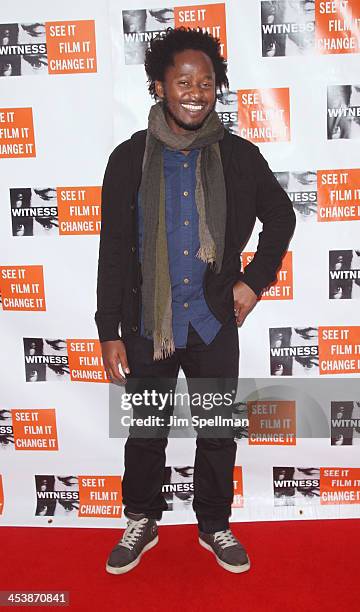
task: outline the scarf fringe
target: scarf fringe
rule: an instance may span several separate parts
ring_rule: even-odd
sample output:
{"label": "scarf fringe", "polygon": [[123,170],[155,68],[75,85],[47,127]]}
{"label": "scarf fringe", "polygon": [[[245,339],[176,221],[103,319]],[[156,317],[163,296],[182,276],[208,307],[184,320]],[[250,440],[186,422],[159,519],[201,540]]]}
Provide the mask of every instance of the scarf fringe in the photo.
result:
{"label": "scarf fringe", "polygon": [[153,360],[160,360],[164,358],[170,357],[175,351],[175,346],[173,338],[161,338],[158,343],[154,341],[154,351]]}
{"label": "scarf fringe", "polygon": [[216,258],[216,256],[213,248],[212,248],[205,245],[204,246],[200,246],[200,247],[196,254],[196,257],[207,263],[211,263],[215,262]]}

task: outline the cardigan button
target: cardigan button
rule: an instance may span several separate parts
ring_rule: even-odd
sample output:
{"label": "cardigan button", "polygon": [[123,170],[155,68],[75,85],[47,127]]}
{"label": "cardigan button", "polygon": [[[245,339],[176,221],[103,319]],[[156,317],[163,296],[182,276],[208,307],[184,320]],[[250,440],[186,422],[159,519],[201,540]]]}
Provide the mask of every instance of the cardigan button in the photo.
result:
{"label": "cardigan button", "polygon": [[131,247],[131,252],[134,253],[136,252],[136,247],[134,246]]}
{"label": "cardigan button", "polygon": [[132,291],[135,295],[137,292],[137,287],[133,287],[132,290]]}
{"label": "cardigan button", "polygon": [[138,327],[135,325],[131,327],[132,331],[135,332],[138,330]]}
{"label": "cardigan button", "polygon": [[130,207],[131,210],[134,210],[135,208],[135,204],[131,204]]}

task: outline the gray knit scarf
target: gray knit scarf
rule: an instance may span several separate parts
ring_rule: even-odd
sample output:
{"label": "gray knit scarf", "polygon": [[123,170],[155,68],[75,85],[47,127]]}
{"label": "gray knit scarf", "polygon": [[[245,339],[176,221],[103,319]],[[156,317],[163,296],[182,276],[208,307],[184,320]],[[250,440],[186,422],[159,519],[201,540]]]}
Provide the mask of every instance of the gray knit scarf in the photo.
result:
{"label": "gray knit scarf", "polygon": [[165,187],[163,167],[163,145],[173,150],[185,150],[200,149],[196,166],[196,184],[195,197],[199,220],[199,239],[200,247],[196,256],[209,264],[219,273],[221,268],[224,248],[226,215],[226,192],[222,165],[218,141],[223,138],[224,128],[214,109],[200,128],[183,135],[175,134],[167,123],[162,102],[158,102],[151,107],[148,118],[148,126],[140,189],[140,204],[142,208],[143,226],[143,245],[141,258],[143,283],[142,288],[142,298],[144,331],[146,336],[152,336],[154,344],[154,360],[162,359],[171,355],[175,350],[172,327],[172,299],[169,269],[165,211]]}

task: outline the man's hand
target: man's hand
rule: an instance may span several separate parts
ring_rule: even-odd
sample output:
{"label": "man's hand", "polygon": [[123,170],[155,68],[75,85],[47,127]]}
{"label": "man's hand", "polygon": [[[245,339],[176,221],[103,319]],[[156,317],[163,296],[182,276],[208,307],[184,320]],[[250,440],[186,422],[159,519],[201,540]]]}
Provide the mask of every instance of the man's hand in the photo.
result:
{"label": "man's hand", "polygon": [[[129,374],[130,370],[128,365],[125,344],[120,340],[113,341],[101,342],[102,356],[105,370],[108,376],[112,381],[117,380],[123,385],[126,381],[125,374]],[[119,364],[121,367],[121,375],[119,371]]]}
{"label": "man's hand", "polygon": [[249,313],[254,307],[257,302],[257,296],[253,290],[245,283],[243,281],[239,281],[233,286],[234,304],[234,309],[237,325],[241,326]]}

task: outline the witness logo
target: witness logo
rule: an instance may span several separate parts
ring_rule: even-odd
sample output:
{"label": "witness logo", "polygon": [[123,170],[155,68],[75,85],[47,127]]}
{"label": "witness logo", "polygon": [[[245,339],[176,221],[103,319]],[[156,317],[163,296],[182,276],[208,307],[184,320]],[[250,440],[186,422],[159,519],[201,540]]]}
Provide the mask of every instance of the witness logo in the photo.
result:
{"label": "witness logo", "polygon": [[360,504],[360,468],[346,468],[342,467],[324,468],[320,468],[320,498],[321,504],[336,504],[340,505],[347,504]]}
{"label": "witness logo", "polygon": [[12,418],[15,450],[41,450],[54,451],[58,450],[58,441],[55,409],[28,410],[24,409],[20,410],[16,409],[12,409]]}
{"label": "witness logo", "polygon": [[0,76],[10,76],[79,73],[97,72],[95,32],[95,25],[93,20],[76,21],[16,24],[0,24]]}
{"label": "witness logo", "polygon": [[356,139],[360,138],[360,85],[337,85],[333,86],[329,86],[327,90],[327,139]]}
{"label": "witness logo", "polygon": [[12,416],[11,411],[4,409],[0,409],[0,450],[12,447],[13,449],[14,439],[13,429]]}
{"label": "witness logo", "polygon": [[320,374],[341,374],[360,373],[360,327],[353,326],[349,327],[319,327],[319,344]]}
{"label": "witness logo", "polygon": [[313,171],[297,172],[283,171],[281,172],[274,172],[275,176],[282,187],[287,193],[293,204],[297,219],[301,222],[315,221],[317,214],[317,174]]}
{"label": "witness logo", "polygon": [[344,402],[335,401],[331,403],[331,445],[336,446],[360,445],[360,401],[342,401]]}
{"label": "witness logo", "polygon": [[32,108],[0,108],[0,158],[27,158],[36,156],[33,121]]}
{"label": "witness logo", "polygon": [[219,38],[221,43],[221,54],[227,59],[226,19],[225,12],[225,4],[208,4],[167,8],[127,10],[122,10],[124,43],[125,64],[131,65],[144,63],[146,49],[150,41],[158,35],[163,36],[168,27],[176,28],[181,26],[210,33],[214,37]]}
{"label": "witness logo", "polygon": [[[293,300],[293,275],[292,252],[288,251],[285,255],[282,261],[281,267],[277,274],[277,281],[266,290],[262,292],[261,300]],[[242,252],[241,258],[243,267],[246,267],[252,260],[255,254],[254,252]]]}
{"label": "witness logo", "polygon": [[314,53],[315,35],[315,1],[310,1],[304,2],[300,0],[296,0],[292,2],[285,2],[281,0],[273,1],[261,1],[261,8],[262,52],[263,57],[308,55]]}
{"label": "witness logo", "polygon": [[101,187],[82,186],[78,187],[14,188],[10,189],[10,197],[12,228],[12,232],[14,236],[86,235],[99,234],[101,225]]}
{"label": "witness logo", "polygon": [[330,251],[329,254],[329,299],[360,299],[360,249],[356,250]]}
{"label": "witness logo", "polygon": [[319,358],[318,335],[318,329],[314,327],[299,327],[295,328],[288,327],[284,328],[269,328],[270,344],[270,373],[274,376],[316,376],[319,372]]}
{"label": "witness logo", "polygon": [[194,468],[190,466],[176,467],[166,466],[165,471],[164,480],[162,490],[167,506],[167,510],[184,510],[188,508],[192,509],[192,505],[194,490],[193,480]]}
{"label": "witness logo", "polygon": [[35,475],[36,498],[37,502],[35,513],[36,516],[63,516],[74,517],[78,516],[79,504],[79,495],[78,476]]}
{"label": "witness logo", "polygon": [[[162,488],[162,492],[166,502],[168,511],[182,511],[188,509],[192,510],[192,506],[194,494],[194,485],[193,481],[194,469],[192,466],[180,466],[180,467],[166,466]],[[234,466],[234,495],[232,507],[243,507],[243,479],[241,466]]]}
{"label": "witness logo", "polygon": [[119,518],[121,514],[121,476],[72,476],[35,475],[35,479],[37,503],[35,516],[68,516],[74,518],[88,516],[106,518]]}
{"label": "witness logo", "polygon": [[226,129],[231,133],[237,135],[239,134],[238,113],[238,92],[233,90],[224,90],[222,94],[217,97],[216,101],[216,105],[215,109],[221,121]]}
{"label": "witness logo", "polygon": [[284,2],[284,0],[261,1],[262,57],[291,56],[302,56],[316,53],[323,54],[332,54],[355,53],[359,52],[359,41],[360,7],[358,0],[334,0],[330,1],[300,0],[295,0]]}
{"label": "witness logo", "polygon": [[0,280],[1,285],[2,309],[7,310],[46,311],[43,271],[43,266],[40,265],[36,266],[0,266],[0,271],[1,275]]}
{"label": "witness logo", "polygon": [[98,382],[110,382],[106,375],[101,354],[101,346],[99,340],[79,339],[58,339],[24,338],[25,373],[27,382],[55,381]]}
{"label": "witness logo", "polygon": [[318,213],[318,221],[337,221],[360,220],[360,169],[340,169],[338,170],[322,170],[318,171],[318,200],[319,204]]}
{"label": "witness logo", "polygon": [[238,112],[239,134],[242,137],[250,140],[255,143],[266,142],[285,142],[290,141],[290,101],[288,88],[273,88],[271,89],[250,89],[238,91]]}
{"label": "witness logo", "polygon": [[289,467],[273,467],[273,480],[274,502],[274,506],[292,506],[309,504],[318,503],[320,496],[320,472],[319,468]]}

